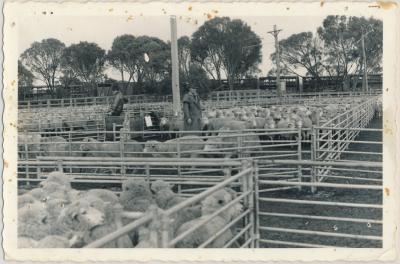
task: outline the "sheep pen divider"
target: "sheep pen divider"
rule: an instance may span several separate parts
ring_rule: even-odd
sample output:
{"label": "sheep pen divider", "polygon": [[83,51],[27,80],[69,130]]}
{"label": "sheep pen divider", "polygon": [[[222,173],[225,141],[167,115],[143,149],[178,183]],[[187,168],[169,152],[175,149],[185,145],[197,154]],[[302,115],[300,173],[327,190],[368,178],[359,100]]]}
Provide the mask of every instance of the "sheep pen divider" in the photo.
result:
{"label": "sheep pen divider", "polygon": [[[60,157],[51,156],[47,157],[40,157],[36,160],[20,160],[18,164],[19,169],[25,169],[18,172],[18,183],[27,185],[28,187],[36,184],[44,179],[48,173],[54,170],[63,171],[72,178],[72,185],[77,184],[89,187],[98,186],[110,188],[114,187],[118,188],[121,184],[121,180],[132,178],[141,178],[147,180],[148,182],[161,179],[176,185],[178,193],[184,196],[190,196],[203,190],[229,177],[236,172],[241,170],[243,161],[238,161],[226,159],[204,159],[196,160],[188,158],[133,158],[91,157]],[[119,174],[108,172],[120,170]],[[98,169],[105,170],[105,172],[99,172]]]}
{"label": "sheep pen divider", "polygon": [[[175,247],[179,242],[216,217],[236,204],[242,202],[245,210],[228,221],[224,227],[216,233],[207,238],[199,247],[206,247],[218,238],[223,235],[231,229],[242,219],[244,226],[238,229],[241,230],[234,235],[230,236],[228,241],[223,241],[223,247],[228,247],[235,243],[241,247],[255,247],[255,239],[256,235],[254,211],[254,184],[253,180],[254,176],[254,164],[250,161],[242,162],[242,170],[236,174],[198,194],[166,210],[152,208],[149,213],[127,225],[121,226],[118,220],[120,228],[112,233],[107,235],[102,238],[87,245],[86,248],[95,248],[100,247],[132,231],[152,222],[149,226],[150,237],[157,238],[152,242],[154,247],[167,248]],[[221,189],[231,187],[234,185],[241,189],[236,197],[227,204],[213,213],[202,219],[193,226],[184,232],[176,235],[174,228],[171,224],[171,220],[183,209],[198,203],[210,195]],[[162,228],[153,228],[157,226]]]}

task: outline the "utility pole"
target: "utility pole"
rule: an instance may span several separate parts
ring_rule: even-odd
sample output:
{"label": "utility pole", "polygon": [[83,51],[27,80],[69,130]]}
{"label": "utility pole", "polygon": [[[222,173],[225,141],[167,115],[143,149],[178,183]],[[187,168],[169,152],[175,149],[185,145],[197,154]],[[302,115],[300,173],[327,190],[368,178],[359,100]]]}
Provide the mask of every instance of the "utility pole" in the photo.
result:
{"label": "utility pole", "polygon": [[280,97],[281,96],[281,92],[280,75],[280,53],[278,37],[279,32],[283,30],[281,29],[277,30],[277,26],[275,24],[273,27],[273,31],[269,31],[268,33],[274,36],[275,41],[276,57],[276,79],[277,93]]}
{"label": "utility pole", "polygon": [[361,43],[362,47],[363,61],[363,78],[362,87],[364,92],[368,92],[369,88],[368,87],[367,67],[366,60],[365,43],[364,41],[365,37],[364,30],[362,32]]}
{"label": "utility pole", "polygon": [[179,79],[179,75],[178,54],[177,33],[177,29],[176,16],[171,16],[170,18],[171,34],[171,51],[172,73],[172,85],[173,105],[173,109],[174,115],[176,115],[180,112],[181,108],[180,103],[180,98]]}

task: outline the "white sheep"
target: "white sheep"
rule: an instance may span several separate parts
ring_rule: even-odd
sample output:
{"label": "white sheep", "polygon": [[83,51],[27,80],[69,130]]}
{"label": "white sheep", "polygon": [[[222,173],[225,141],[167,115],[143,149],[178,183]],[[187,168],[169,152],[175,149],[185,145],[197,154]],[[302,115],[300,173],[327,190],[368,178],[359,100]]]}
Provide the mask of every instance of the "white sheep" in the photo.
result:
{"label": "white sheep", "polygon": [[[205,224],[200,227],[177,243],[175,247],[182,248],[194,248],[199,246],[226,226],[229,222],[240,214],[242,207],[240,203],[238,202],[228,209],[222,212]],[[214,193],[205,199],[202,203],[202,216],[200,217],[185,223],[177,230],[177,235],[180,235],[199,223],[232,201],[236,196],[233,190],[223,189]],[[216,248],[222,248],[233,236],[231,229],[228,229],[207,246],[209,247]]]}
{"label": "white sheep", "polygon": [[186,136],[174,139],[163,142],[152,140],[146,142],[144,152],[151,153],[155,157],[177,157],[179,149],[181,157],[197,158],[204,147],[204,141],[200,137],[196,136]]}
{"label": "white sheep", "polygon": [[151,186],[151,190],[155,193],[155,200],[157,204],[158,207],[162,209],[168,209],[176,205],[185,200],[185,199],[172,191],[170,184],[162,180],[158,180],[154,182],[153,182]]}

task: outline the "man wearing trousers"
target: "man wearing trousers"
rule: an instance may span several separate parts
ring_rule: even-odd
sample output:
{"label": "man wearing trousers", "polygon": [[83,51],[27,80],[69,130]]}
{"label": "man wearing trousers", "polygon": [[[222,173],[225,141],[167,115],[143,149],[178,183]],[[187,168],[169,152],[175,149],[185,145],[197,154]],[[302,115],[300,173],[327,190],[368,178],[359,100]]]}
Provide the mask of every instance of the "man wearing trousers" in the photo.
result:
{"label": "man wearing trousers", "polygon": [[201,121],[202,115],[200,101],[199,97],[197,93],[197,89],[192,87],[193,88],[189,88],[189,92],[183,97],[183,103],[184,123],[184,127],[185,131],[200,131],[202,130]]}

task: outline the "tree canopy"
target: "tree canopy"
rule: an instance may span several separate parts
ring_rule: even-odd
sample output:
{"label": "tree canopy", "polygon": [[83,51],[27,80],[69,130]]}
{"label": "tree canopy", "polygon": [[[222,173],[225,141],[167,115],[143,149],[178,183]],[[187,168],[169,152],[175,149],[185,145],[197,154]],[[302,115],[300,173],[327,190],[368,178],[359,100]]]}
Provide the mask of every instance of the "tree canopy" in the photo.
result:
{"label": "tree canopy", "polygon": [[65,48],[65,44],[58,40],[53,38],[43,39],[41,42],[35,42],[26,50],[25,50],[21,56],[21,60],[22,64],[28,68],[36,77],[44,82],[48,88],[50,93],[54,93],[54,89],[58,74],[59,74],[61,59],[63,52]]}
{"label": "tree canopy", "polygon": [[[305,70],[307,74],[317,78],[322,73],[323,69],[321,62],[322,58],[322,53],[321,44],[319,39],[313,36],[312,32],[301,32],[303,33],[294,34],[285,39],[284,39],[279,42],[280,48],[281,68],[283,72],[289,73],[297,75],[303,75],[299,70]],[[276,52],[271,55],[271,59],[276,65]]]}
{"label": "tree canopy", "polygon": [[383,26],[382,21],[373,18],[369,18],[349,16],[327,16],[324,20],[322,26],[318,28],[318,35],[323,40],[325,57],[324,68],[329,75],[342,76],[345,81],[349,73],[358,73],[362,68],[362,60],[361,37],[363,33],[368,33],[365,38],[365,46],[367,57],[368,72],[380,72],[381,68],[383,32]]}
{"label": "tree canopy", "polygon": [[76,78],[85,83],[92,85],[92,87],[104,77],[105,51],[101,48],[95,43],[84,42],[80,42],[77,44],[73,44],[69,47],[65,48],[63,56],[63,68],[73,73]]}
{"label": "tree canopy", "polygon": [[245,75],[251,69],[258,65],[261,61],[261,39],[251,29],[246,23],[239,19],[232,20],[228,17],[217,17],[206,22],[192,35],[191,54],[192,60],[197,62],[214,80],[221,80],[223,72],[225,74],[231,87],[235,80]]}
{"label": "tree canopy", "polygon": [[[311,76],[318,80],[320,76],[324,75],[335,77],[342,80],[345,85],[347,85],[349,74],[361,74],[363,69],[361,40],[363,32],[366,34],[365,39],[365,45],[367,64],[367,71],[370,73],[381,73],[383,32],[382,21],[372,18],[345,16],[327,16],[324,20],[322,24],[317,30],[317,35],[313,36],[312,32],[302,32],[294,34],[285,39],[279,41],[280,48],[281,68],[281,73]],[[272,53],[270,57],[273,62],[276,63],[276,53]],[[268,75],[275,75],[276,68],[272,68]]]}

